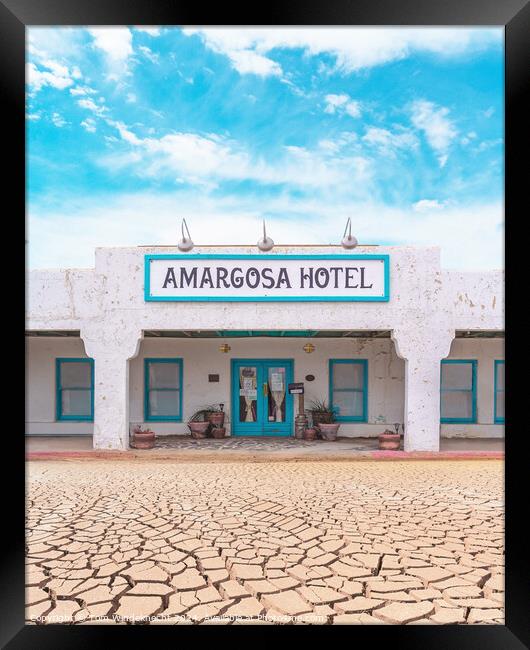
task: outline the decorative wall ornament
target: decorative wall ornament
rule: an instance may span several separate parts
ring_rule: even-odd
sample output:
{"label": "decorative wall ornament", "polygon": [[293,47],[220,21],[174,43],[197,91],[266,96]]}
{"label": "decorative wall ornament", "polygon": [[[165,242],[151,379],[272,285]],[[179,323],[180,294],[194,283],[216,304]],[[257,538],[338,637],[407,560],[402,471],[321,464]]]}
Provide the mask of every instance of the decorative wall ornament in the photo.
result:
{"label": "decorative wall ornament", "polygon": [[307,353],[311,353],[315,350],[315,346],[311,343],[307,343],[307,344],[303,346],[303,350]]}

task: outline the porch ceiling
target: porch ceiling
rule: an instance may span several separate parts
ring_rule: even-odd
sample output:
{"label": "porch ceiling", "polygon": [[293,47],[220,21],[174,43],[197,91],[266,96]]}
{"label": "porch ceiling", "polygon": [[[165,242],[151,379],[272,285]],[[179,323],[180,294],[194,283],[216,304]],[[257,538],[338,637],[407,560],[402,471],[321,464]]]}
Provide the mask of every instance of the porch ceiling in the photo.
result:
{"label": "porch ceiling", "polygon": [[221,338],[266,337],[291,337],[314,338],[390,338],[391,335],[390,331],[355,330],[261,330],[146,330],[143,337],[190,338]]}

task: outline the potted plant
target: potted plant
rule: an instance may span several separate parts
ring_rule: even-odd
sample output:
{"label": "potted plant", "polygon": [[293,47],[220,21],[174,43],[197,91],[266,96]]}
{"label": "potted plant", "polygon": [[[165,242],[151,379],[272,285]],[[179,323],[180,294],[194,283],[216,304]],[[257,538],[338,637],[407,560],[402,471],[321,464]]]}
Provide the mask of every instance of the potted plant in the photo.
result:
{"label": "potted plant", "polygon": [[224,425],[225,415],[224,408],[224,404],[217,405],[210,405],[204,408],[208,413],[208,419],[212,427],[217,427],[222,428]]}
{"label": "potted plant", "polygon": [[211,430],[211,434],[213,438],[219,439],[225,437],[226,429],[225,427],[219,427],[214,425]]}
{"label": "potted plant", "polygon": [[195,411],[189,419],[188,424],[192,437],[196,439],[205,438],[207,437],[211,424],[208,418],[209,410],[205,408],[202,408]]}
{"label": "potted plant", "polygon": [[312,441],[316,439],[317,432],[315,428],[313,427],[309,427],[304,430],[303,439],[305,440]]}
{"label": "potted plant", "polygon": [[336,440],[340,423],[336,422],[336,418],[334,410],[324,400],[316,400],[311,403],[311,409],[313,424],[320,433],[321,437],[325,440],[332,441]]}
{"label": "potted plant", "polygon": [[131,446],[136,449],[150,449],[154,447],[155,441],[155,433],[148,428],[144,429],[139,425],[136,425],[133,430],[133,439],[131,443]]}
{"label": "potted plant", "polygon": [[383,433],[379,434],[378,441],[379,439],[379,449],[384,450],[399,450],[401,437],[399,431],[400,425],[403,429],[403,425],[399,423],[394,424],[395,431],[389,430],[391,429],[386,429]]}

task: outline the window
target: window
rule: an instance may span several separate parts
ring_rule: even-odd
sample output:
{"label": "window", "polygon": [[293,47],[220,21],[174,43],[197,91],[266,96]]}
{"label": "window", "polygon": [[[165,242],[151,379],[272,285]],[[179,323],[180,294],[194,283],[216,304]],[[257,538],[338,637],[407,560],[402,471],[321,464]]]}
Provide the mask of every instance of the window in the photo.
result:
{"label": "window", "polygon": [[165,359],[157,358],[155,359],[145,359],[145,421],[182,421],[182,359]]}
{"label": "window", "polygon": [[494,422],[497,423],[505,423],[505,418],[504,408],[505,404],[505,364],[504,360],[495,360],[494,365]]}
{"label": "window", "polygon": [[441,423],[476,423],[476,360],[444,360],[441,364]]}
{"label": "window", "polygon": [[350,422],[367,422],[367,359],[331,359],[329,363],[330,392],[329,399],[330,405],[335,411],[337,421]]}
{"label": "window", "polygon": [[84,421],[93,421],[93,398],[94,376],[94,364],[92,359],[82,358],[56,358],[56,412],[57,420]]}

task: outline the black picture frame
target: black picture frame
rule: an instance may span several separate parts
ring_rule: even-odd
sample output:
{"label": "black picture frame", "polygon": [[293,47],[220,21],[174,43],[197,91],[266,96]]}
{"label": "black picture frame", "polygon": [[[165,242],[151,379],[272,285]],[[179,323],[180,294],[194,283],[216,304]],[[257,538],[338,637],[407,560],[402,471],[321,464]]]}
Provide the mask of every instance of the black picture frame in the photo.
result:
{"label": "black picture frame", "polygon": [[[170,0],[0,0],[0,52],[3,107],[7,112],[5,134],[12,142],[2,148],[5,189],[9,187],[10,215],[20,228],[25,221],[24,98],[25,26],[45,25],[420,25],[505,26],[505,178],[506,248],[510,247],[510,255],[505,258],[507,281],[505,320],[509,335],[506,340],[508,395],[506,453],[506,624],[502,626],[354,626],[334,629],[351,636],[352,644],[389,642],[393,647],[404,648],[505,650],[530,647],[530,610],[526,505],[517,499],[520,492],[527,494],[526,420],[521,408],[526,400],[515,397],[522,384],[515,380],[517,364],[527,370],[516,341],[524,341],[527,328],[521,317],[528,307],[519,288],[528,274],[523,244],[529,239],[516,231],[528,221],[528,102],[525,96],[528,84],[530,29],[530,5],[526,0],[287,0],[251,5],[217,3],[206,9],[201,5]],[[226,632],[242,633],[270,630],[286,639],[292,626],[248,627],[206,627],[198,629],[194,626],[24,626],[24,437],[16,431],[4,448],[4,466],[12,471],[2,505],[4,553],[0,556],[2,570],[0,642],[3,648],[92,648],[99,641],[104,648],[121,641],[124,634],[142,644],[152,642],[153,636],[170,634],[174,645],[191,632],[197,637],[214,630],[218,642]],[[332,634],[333,626],[297,626],[293,643],[298,643],[301,630],[317,642],[317,636]],[[12,269],[22,264],[22,254],[18,251]],[[525,330],[518,337],[518,326]],[[510,277],[515,281],[510,290]]]}

